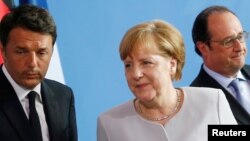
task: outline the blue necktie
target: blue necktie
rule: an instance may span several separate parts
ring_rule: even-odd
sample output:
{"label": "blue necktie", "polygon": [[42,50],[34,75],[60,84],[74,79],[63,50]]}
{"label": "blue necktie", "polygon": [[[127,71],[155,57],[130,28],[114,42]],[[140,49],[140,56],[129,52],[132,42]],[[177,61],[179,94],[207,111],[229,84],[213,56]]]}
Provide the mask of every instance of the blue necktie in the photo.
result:
{"label": "blue necktie", "polygon": [[29,101],[29,109],[30,107],[29,119],[30,125],[33,132],[34,138],[35,136],[35,141],[42,141],[42,137],[41,128],[39,117],[35,106],[35,100],[37,93],[35,91],[31,91],[28,95]]}
{"label": "blue necktie", "polygon": [[235,95],[238,102],[243,106],[246,111],[248,111],[249,114],[250,112],[250,103],[246,101],[243,97],[243,91],[240,87],[239,81],[241,81],[237,78],[235,79],[228,85],[232,86],[235,91]]}

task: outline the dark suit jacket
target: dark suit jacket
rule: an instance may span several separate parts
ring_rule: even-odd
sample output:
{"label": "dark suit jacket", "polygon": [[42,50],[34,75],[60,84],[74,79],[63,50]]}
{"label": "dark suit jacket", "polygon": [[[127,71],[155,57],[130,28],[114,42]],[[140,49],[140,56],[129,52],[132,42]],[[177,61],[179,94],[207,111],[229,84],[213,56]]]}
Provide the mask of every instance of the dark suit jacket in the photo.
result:
{"label": "dark suit jacket", "polygon": [[[203,66],[202,65],[200,71],[198,75],[193,81],[190,86],[203,87],[209,87],[222,89],[230,105],[232,111],[239,125],[240,124],[250,124],[250,115],[236,100],[228,91],[213,78],[208,74],[207,74],[203,68]],[[245,65],[241,70],[241,71],[245,77],[249,80],[250,80],[250,65]]]}
{"label": "dark suit jacket", "polygon": [[[73,93],[71,89],[65,85],[52,80],[45,79],[41,84],[41,93],[44,107],[45,115],[49,130],[50,141],[77,141],[77,132],[75,112],[74,99]],[[12,86],[7,79],[4,74],[0,66],[0,141],[35,141],[32,136],[31,131],[28,120],[25,114],[21,104]]]}

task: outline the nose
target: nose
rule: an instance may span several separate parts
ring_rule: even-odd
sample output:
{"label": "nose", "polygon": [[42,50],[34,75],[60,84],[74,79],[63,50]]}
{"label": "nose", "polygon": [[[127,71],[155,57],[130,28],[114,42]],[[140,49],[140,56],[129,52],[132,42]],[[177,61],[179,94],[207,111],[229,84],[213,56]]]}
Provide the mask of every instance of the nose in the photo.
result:
{"label": "nose", "polygon": [[133,78],[136,80],[138,80],[143,77],[143,73],[142,69],[138,67],[134,67],[133,72]]}
{"label": "nose", "polygon": [[234,44],[233,49],[235,51],[241,51],[243,48],[245,44],[245,42],[241,42],[238,38],[234,40]]}
{"label": "nose", "polygon": [[27,62],[28,66],[33,68],[33,67],[37,66],[37,58],[36,53],[30,53],[28,57],[27,58]]}

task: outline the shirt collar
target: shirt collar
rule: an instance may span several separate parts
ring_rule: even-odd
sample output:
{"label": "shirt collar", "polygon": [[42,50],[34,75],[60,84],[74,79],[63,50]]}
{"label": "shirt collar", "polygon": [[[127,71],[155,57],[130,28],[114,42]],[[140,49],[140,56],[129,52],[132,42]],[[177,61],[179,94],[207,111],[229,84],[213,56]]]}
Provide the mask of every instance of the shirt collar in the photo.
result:
{"label": "shirt collar", "polygon": [[[210,69],[204,64],[203,63],[203,68],[211,77],[212,75],[214,79],[220,83],[223,87],[227,88],[229,84],[230,84],[233,79],[236,79],[234,78],[229,78],[222,75]],[[240,72],[242,71],[238,71],[237,76],[236,74],[236,78],[238,78],[242,80],[243,80],[247,81],[246,80],[242,73]]]}
{"label": "shirt collar", "polygon": [[[17,95],[19,100],[21,101],[22,100],[25,98],[26,98],[27,94],[32,90],[28,89],[22,87],[14,81],[12,77],[11,77],[4,64],[3,65],[2,69],[3,71],[3,72],[8,80],[11,84]],[[38,93],[39,97],[39,98],[42,102],[41,94],[40,92],[41,90],[41,83],[40,83],[31,91],[34,91]]]}

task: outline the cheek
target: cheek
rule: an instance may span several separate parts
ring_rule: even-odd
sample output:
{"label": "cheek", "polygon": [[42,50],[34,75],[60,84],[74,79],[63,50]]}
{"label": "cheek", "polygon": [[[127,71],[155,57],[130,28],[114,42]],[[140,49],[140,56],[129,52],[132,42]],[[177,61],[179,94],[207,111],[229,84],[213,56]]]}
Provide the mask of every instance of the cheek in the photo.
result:
{"label": "cheek", "polygon": [[167,82],[168,84],[170,80],[171,82],[171,76],[170,72],[166,71],[167,70],[163,71],[162,69],[162,71],[157,73],[152,76],[153,79],[154,77],[154,84],[159,87],[162,85],[165,86],[166,84]]}
{"label": "cheek", "polygon": [[41,65],[45,67],[46,66],[48,66],[50,62],[50,60],[51,59],[48,58],[38,61]]}
{"label": "cheek", "polygon": [[[167,77],[170,77],[170,72],[171,74],[170,70],[170,66],[166,66],[168,67],[162,67],[156,70],[151,72],[150,75],[152,78],[157,79],[159,80],[164,79]],[[172,68],[174,72],[175,68],[175,67],[173,66]]]}
{"label": "cheek", "polygon": [[152,73],[147,73],[146,77],[148,82],[151,83],[152,87],[156,88],[160,86],[158,85],[160,85],[163,78],[164,77],[160,74],[162,73],[150,72]]}
{"label": "cheek", "polygon": [[5,63],[7,67],[8,66],[12,68],[12,71],[15,71],[22,70],[24,67],[23,63],[24,65],[24,60],[20,59],[21,60],[18,60],[14,58],[6,57]]}
{"label": "cheek", "polygon": [[41,71],[39,72],[42,73],[42,75],[45,75],[48,70],[49,66],[49,61],[41,61],[43,62],[39,62],[37,66],[37,70]]}
{"label": "cheek", "polygon": [[210,51],[207,56],[207,57],[208,60],[212,60],[217,62],[218,61],[223,60],[223,58],[227,58],[228,54],[228,51],[222,50],[213,50],[215,51]]}

